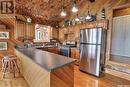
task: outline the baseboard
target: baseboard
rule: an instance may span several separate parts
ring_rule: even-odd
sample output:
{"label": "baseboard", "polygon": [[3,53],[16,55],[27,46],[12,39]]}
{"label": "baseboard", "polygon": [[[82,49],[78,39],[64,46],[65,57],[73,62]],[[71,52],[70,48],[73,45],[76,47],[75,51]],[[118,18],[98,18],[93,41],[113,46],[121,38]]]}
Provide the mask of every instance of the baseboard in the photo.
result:
{"label": "baseboard", "polygon": [[130,74],[125,73],[118,71],[106,68],[105,71],[107,73],[121,78],[128,80],[130,80]]}

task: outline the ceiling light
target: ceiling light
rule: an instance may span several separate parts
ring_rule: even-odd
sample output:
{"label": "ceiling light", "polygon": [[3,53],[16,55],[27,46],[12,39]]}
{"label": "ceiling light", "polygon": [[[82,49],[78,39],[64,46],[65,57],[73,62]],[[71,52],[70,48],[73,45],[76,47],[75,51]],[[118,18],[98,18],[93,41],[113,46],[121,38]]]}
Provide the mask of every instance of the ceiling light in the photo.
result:
{"label": "ceiling light", "polygon": [[78,12],[78,8],[75,3],[72,8],[72,12],[74,13]]}
{"label": "ceiling light", "polygon": [[60,15],[63,17],[65,17],[67,14],[64,8],[62,8]]}
{"label": "ceiling light", "polygon": [[76,1],[75,1],[72,8],[72,12],[74,13],[78,12],[78,8],[76,4]]}
{"label": "ceiling light", "polygon": [[75,18],[76,23],[77,22],[81,20],[77,17],[78,18]]}
{"label": "ceiling light", "polygon": [[80,20],[78,16],[78,13],[77,16],[75,19],[76,22],[79,22]]}
{"label": "ceiling light", "polygon": [[88,20],[92,19],[91,18],[90,14],[89,16],[88,14],[85,19]]}
{"label": "ceiling light", "polygon": [[88,13],[86,17],[85,18],[86,20],[90,20],[92,18],[88,10]]}

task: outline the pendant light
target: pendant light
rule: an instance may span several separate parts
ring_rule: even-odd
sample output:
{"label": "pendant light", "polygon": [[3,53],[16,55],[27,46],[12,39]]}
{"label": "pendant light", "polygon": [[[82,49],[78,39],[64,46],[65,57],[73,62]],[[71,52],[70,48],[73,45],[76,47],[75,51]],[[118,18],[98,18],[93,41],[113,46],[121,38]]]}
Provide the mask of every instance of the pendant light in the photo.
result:
{"label": "pendant light", "polygon": [[76,22],[79,22],[80,20],[78,16],[78,13],[77,16],[75,19]]}
{"label": "pendant light", "polygon": [[86,17],[85,18],[86,20],[90,20],[92,17],[90,14],[89,7],[89,3],[88,5],[88,12]]}
{"label": "pendant light", "polygon": [[65,17],[67,14],[64,8],[65,7],[62,7],[60,15],[63,17]]}
{"label": "pendant light", "polygon": [[86,17],[85,18],[86,20],[90,20],[91,18],[90,12],[88,10],[88,13]]}
{"label": "pendant light", "polygon": [[78,8],[76,4],[76,1],[74,0],[73,6],[71,10],[72,10],[73,14],[74,13],[78,12]]}
{"label": "pendant light", "polygon": [[65,10],[64,4],[63,0],[62,0],[62,4],[61,11],[60,15],[63,17],[65,17],[67,14]]}

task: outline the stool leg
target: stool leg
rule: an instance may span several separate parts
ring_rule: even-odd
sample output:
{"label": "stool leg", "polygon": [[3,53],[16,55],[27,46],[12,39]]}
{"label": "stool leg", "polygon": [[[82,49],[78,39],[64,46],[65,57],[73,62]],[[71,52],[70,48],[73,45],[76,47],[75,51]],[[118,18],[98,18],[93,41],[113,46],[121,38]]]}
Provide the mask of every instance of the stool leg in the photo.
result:
{"label": "stool leg", "polygon": [[8,64],[6,61],[5,64],[3,75],[3,78],[5,78],[5,74],[7,70]]}
{"label": "stool leg", "polygon": [[19,74],[20,72],[19,68],[17,64],[17,60],[14,61],[16,67],[18,71]]}
{"label": "stool leg", "polygon": [[14,61],[12,61],[13,67],[13,73],[15,79],[15,66]]}
{"label": "stool leg", "polygon": [[3,58],[2,60],[2,67],[1,72],[5,71],[4,70],[5,65],[4,60]]}

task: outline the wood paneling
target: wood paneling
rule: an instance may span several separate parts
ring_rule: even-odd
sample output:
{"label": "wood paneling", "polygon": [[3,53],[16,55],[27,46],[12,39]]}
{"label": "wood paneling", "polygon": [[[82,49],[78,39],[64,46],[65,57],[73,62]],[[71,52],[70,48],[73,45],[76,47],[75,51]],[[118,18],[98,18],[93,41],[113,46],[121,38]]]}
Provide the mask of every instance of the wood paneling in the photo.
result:
{"label": "wood paneling", "polygon": [[[13,27],[11,26],[13,28],[8,29],[0,29],[0,31],[10,32],[9,33],[9,39],[0,39],[1,42],[4,42],[2,41],[7,42],[8,46],[8,47],[7,51],[0,51],[0,58],[1,58],[5,55],[10,54],[14,54],[14,53],[13,49],[17,42],[18,41],[14,42],[14,38],[13,40],[14,36],[14,32],[12,31],[14,31]],[[4,21],[5,21],[9,20],[5,18]],[[9,25],[4,25],[7,26],[9,27]],[[6,22],[1,22],[4,23]],[[2,18],[2,20],[3,20],[3,19]]]}
{"label": "wood paneling", "polygon": [[79,49],[75,48],[71,48],[71,58],[73,58],[77,60],[75,64],[78,65],[79,65],[80,58],[80,54]]}
{"label": "wood paneling", "polygon": [[54,47],[50,47],[46,48],[37,48],[44,51],[47,51],[52,53],[59,54],[60,53],[60,49],[56,47],[52,48]]}
{"label": "wood paneling", "polygon": [[20,67],[20,71],[21,73],[24,77],[30,87],[50,87],[50,72],[49,72],[42,68],[38,65],[35,63],[30,59],[26,56],[19,52],[20,51],[15,50],[15,52],[17,56],[19,63]]}
{"label": "wood paneling", "polygon": [[14,36],[15,34],[15,39],[21,40],[22,41],[27,39],[32,40],[35,38],[35,24],[31,23],[18,22],[16,21],[15,25]]}
{"label": "wood paneling", "polygon": [[123,16],[128,15],[130,15],[130,7],[128,8],[117,9],[113,10],[113,17]]}
{"label": "wood paneling", "polygon": [[59,38],[59,29],[52,28],[51,31],[51,39],[55,39],[58,40]]}
{"label": "wood paneling", "polygon": [[[2,25],[3,23],[6,27],[6,29],[1,29],[0,27],[0,31],[4,31],[9,32],[9,39],[5,40],[1,39],[3,40],[0,40],[0,41],[4,41],[8,42],[8,50],[6,51],[0,51],[0,58],[1,58],[5,55],[14,54],[14,46],[17,44],[24,44],[20,41],[15,39],[14,37],[17,35],[24,36],[25,37],[26,36],[30,38],[31,36],[31,40],[34,36],[34,34],[33,25],[31,24],[27,24],[27,26],[19,24],[18,22],[16,25],[16,22],[14,18],[13,17],[9,17],[5,15],[6,16],[1,18],[0,16],[0,21]],[[23,29],[28,29],[26,31]],[[18,35],[17,33],[18,31]]]}
{"label": "wood paneling", "polygon": [[[73,4],[72,0],[65,0],[62,2],[61,0],[34,0],[30,1],[24,0],[16,0],[16,13],[19,14],[31,17],[33,19],[33,23],[34,22],[46,25],[50,25],[54,26],[59,24],[58,23],[62,21],[65,18],[63,17],[62,17],[59,15],[61,10],[61,6],[63,2],[65,7],[65,10],[66,8],[68,15],[71,12],[72,2]],[[80,5],[81,5],[81,4],[83,0],[76,0],[77,4]]]}

